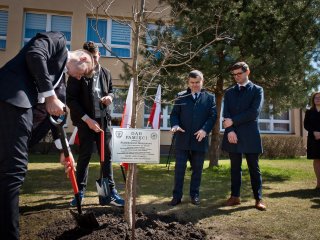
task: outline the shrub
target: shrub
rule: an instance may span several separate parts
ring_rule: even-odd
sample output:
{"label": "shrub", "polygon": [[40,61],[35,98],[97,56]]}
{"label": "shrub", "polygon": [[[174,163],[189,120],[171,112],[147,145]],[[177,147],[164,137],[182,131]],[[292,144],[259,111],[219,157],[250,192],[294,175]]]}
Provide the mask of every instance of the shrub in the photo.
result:
{"label": "shrub", "polygon": [[[267,135],[261,134],[263,149],[263,154],[260,156],[263,158],[294,158],[306,155],[306,150],[303,144],[303,140],[302,137],[298,136],[286,135]],[[220,158],[229,158],[228,153],[224,151],[221,150],[220,154]],[[223,143],[220,143],[220,147],[221,145]],[[221,139],[222,142],[222,136],[220,139]]]}
{"label": "shrub", "polygon": [[304,155],[306,153],[305,149],[303,145],[303,141],[302,137],[298,136],[288,136],[282,135],[284,136],[274,135],[262,135],[262,142],[264,151],[262,155],[262,157],[267,158],[291,158],[298,157]]}

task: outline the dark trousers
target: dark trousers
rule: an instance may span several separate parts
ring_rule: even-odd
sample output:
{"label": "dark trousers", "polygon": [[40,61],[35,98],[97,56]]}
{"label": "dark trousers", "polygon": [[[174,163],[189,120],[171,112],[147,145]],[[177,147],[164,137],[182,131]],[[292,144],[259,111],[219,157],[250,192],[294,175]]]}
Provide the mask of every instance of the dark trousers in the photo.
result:
{"label": "dark trousers", "polygon": [[199,197],[199,192],[201,181],[202,171],[204,162],[205,152],[195,151],[184,150],[176,149],[176,153],[175,174],[174,181],[173,198],[181,199],[183,195],[183,188],[185,172],[187,164],[187,160],[189,159],[191,166],[192,172],[190,186],[190,197],[194,198],[195,197]]}
{"label": "dark trousers", "polygon": [[[85,191],[87,184],[89,169],[89,162],[91,158],[94,148],[94,144],[95,142],[100,156],[100,133],[97,133],[90,129],[85,122],[78,125],[78,134],[80,143],[79,150],[79,156],[77,161],[76,174],[77,182],[79,187],[79,191]],[[105,152],[103,168],[103,177],[108,179],[109,186],[111,191],[115,190],[115,185],[113,177],[112,163],[111,158],[111,134],[110,129],[106,121],[105,122],[105,138]],[[96,122],[101,122],[98,118]]]}
{"label": "dark trousers", "polygon": [[[245,155],[250,174],[251,184],[255,200],[261,200],[262,198],[262,179],[258,161],[259,154],[247,153],[249,154],[243,154]],[[229,155],[231,162],[231,196],[238,197],[240,197],[240,191],[242,180],[242,167],[241,169],[242,161],[242,154],[240,153],[229,153]]]}
{"label": "dark trousers", "polygon": [[19,108],[2,101],[0,101],[0,180],[0,238],[8,240],[15,239],[19,239],[19,197],[20,189],[24,181],[27,170],[28,158],[28,142],[31,136],[32,122],[32,109]]}

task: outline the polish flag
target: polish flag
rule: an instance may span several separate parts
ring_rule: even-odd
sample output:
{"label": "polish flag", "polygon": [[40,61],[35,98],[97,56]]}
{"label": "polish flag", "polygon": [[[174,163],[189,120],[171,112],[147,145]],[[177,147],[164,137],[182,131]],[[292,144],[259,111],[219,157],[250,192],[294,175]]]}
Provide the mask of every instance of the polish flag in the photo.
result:
{"label": "polish flag", "polygon": [[[130,84],[128,93],[122,116],[122,118],[120,128],[130,128],[131,126],[132,110],[133,92],[133,79],[132,77]],[[120,165],[124,167],[127,172],[128,170],[128,163],[120,163]]]}
{"label": "polish flag", "polygon": [[161,108],[161,85],[158,85],[157,93],[156,94],[154,103],[152,107],[148,121],[148,125],[151,124],[152,128],[155,129],[159,129],[160,127]]}
{"label": "polish flag", "polygon": [[74,145],[72,144],[76,145],[80,145],[80,143],[78,133],[78,129],[79,128],[75,127],[70,138],[68,143],[70,144],[68,145]]}
{"label": "polish flag", "polygon": [[130,84],[128,93],[125,105],[124,106],[124,110],[122,116],[121,124],[120,127],[123,128],[130,128],[131,126],[132,110],[133,92],[133,79],[132,77]]}

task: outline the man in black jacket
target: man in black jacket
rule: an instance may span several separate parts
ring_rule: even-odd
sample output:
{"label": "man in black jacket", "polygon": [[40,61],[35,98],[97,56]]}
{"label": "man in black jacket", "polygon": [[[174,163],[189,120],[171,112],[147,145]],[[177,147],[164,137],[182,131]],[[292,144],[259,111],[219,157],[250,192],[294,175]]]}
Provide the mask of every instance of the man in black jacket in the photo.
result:
{"label": "man in black jacket", "polygon": [[242,182],[241,178],[242,176],[242,155],[246,157],[248,167],[250,174],[252,188],[255,200],[255,207],[259,210],[266,210],[266,206],[262,201],[262,179],[259,164],[259,156],[263,151],[258,122],[259,115],[262,108],[264,96],[263,88],[255,84],[249,80],[250,69],[247,63],[243,62],[237,62],[230,68],[231,74],[237,84],[227,90],[224,97],[223,119],[223,125],[225,129],[222,144],[222,149],[229,153],[231,165],[231,195],[225,204],[228,206],[240,205],[240,190]]}
{"label": "man in black jacket", "polygon": [[[111,200],[110,204],[117,206],[124,206],[124,201],[118,194],[115,188],[115,184],[113,178],[110,143],[111,138],[110,123],[111,118],[108,107],[112,102],[114,96],[112,86],[112,81],[110,71],[100,66],[99,62],[100,54],[98,47],[93,42],[89,41],[84,44],[83,48],[89,51],[93,54],[96,64],[96,71],[93,77],[91,78],[84,77],[79,81],[71,77],[68,79],[67,90],[67,104],[70,109],[70,113],[73,124],[78,127],[78,134],[80,143],[79,150],[79,156],[77,161],[76,174],[77,181],[79,188],[81,200],[83,199],[88,177],[89,163],[93,150],[93,144],[95,141],[100,154],[100,149],[101,113],[104,122],[105,130],[105,153],[103,167],[103,176],[107,178],[111,194]],[[71,202],[71,206],[76,206],[76,201],[74,198]],[[101,105],[105,108],[104,111],[101,111]]]}
{"label": "man in black jacket", "polygon": [[55,86],[61,81],[62,76],[65,71],[70,75],[78,79],[85,75],[91,75],[94,68],[94,63],[92,55],[88,52],[84,50],[79,50],[68,52],[66,45],[66,38],[61,32],[49,32],[47,33],[39,33],[26,44],[15,57],[5,64],[0,70],[0,162],[0,233],[1,239],[19,239],[19,195],[20,189],[24,181],[27,170],[28,158],[28,143],[30,139],[33,123],[33,118],[32,107],[40,102],[44,102],[46,110],[49,114],[57,116],[64,114],[64,105],[57,97],[54,91]]}

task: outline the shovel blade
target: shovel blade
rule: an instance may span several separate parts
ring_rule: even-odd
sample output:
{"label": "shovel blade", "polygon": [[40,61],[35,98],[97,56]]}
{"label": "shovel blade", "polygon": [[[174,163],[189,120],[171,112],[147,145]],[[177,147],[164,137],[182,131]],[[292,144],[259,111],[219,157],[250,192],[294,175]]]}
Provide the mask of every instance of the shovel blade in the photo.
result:
{"label": "shovel blade", "polygon": [[77,224],[80,228],[87,229],[95,229],[99,227],[101,227],[100,226],[93,212],[84,212],[81,214],[77,213],[74,211],[70,210],[70,212],[73,217],[77,223]]}
{"label": "shovel blade", "polygon": [[97,180],[96,179],[96,184],[99,200],[99,204],[102,205],[106,205],[110,203],[111,201],[110,191],[109,186],[108,179],[106,178],[101,178]]}

